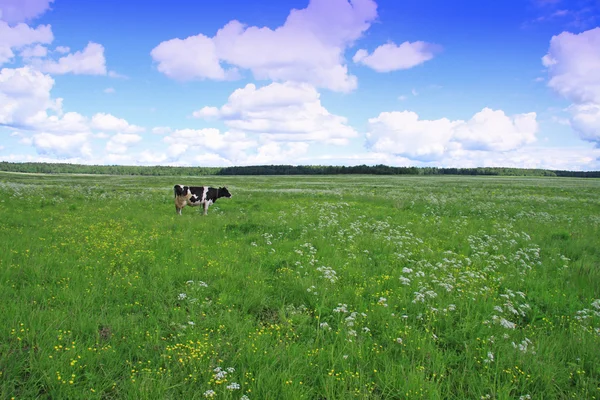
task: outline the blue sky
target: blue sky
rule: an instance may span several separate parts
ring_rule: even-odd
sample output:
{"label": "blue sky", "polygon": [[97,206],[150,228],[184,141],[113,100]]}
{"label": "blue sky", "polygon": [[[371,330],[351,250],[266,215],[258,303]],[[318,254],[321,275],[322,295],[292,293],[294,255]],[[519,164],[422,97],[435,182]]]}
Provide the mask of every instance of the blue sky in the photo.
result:
{"label": "blue sky", "polygon": [[228,166],[266,164],[405,165],[451,167],[497,166],[583,170],[600,170],[600,2],[596,0],[526,0],[501,2],[421,0],[310,0],[246,2],[230,0],[209,3],[189,0],[132,2],[121,1],[85,2],[78,0],[0,0],[0,160],[59,162],[91,164]]}

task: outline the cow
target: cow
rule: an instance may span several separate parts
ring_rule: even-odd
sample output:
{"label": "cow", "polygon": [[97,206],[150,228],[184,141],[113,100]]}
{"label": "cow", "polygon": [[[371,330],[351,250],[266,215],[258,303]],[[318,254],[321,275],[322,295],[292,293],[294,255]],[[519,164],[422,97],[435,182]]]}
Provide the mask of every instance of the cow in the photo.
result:
{"label": "cow", "polygon": [[206,186],[190,186],[178,184],[174,185],[175,205],[177,214],[181,215],[183,207],[187,204],[192,207],[203,205],[204,209],[204,215],[207,215],[209,206],[217,201],[221,197],[231,198],[232,196],[226,187],[215,188]]}

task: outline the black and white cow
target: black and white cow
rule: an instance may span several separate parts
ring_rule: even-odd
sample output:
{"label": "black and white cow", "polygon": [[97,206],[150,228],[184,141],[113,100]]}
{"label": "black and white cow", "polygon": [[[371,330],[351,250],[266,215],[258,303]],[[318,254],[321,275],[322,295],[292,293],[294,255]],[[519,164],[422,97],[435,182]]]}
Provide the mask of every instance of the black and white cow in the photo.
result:
{"label": "black and white cow", "polygon": [[182,212],[182,209],[186,204],[192,207],[203,205],[204,209],[204,215],[207,215],[207,213],[209,206],[217,201],[217,199],[222,197],[231,198],[232,196],[226,187],[215,188],[206,186],[189,186],[176,184],[174,188],[176,211],[180,216]]}

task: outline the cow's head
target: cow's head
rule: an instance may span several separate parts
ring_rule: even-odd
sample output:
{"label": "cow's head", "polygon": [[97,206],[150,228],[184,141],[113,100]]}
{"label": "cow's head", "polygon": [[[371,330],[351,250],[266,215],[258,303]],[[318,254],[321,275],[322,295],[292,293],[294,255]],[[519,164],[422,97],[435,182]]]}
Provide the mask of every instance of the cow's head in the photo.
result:
{"label": "cow's head", "polygon": [[224,197],[231,198],[232,196],[231,194],[226,187],[220,187],[218,190],[218,197]]}
{"label": "cow's head", "polygon": [[188,186],[184,186],[178,184],[174,186],[174,188],[176,196],[183,196],[187,194],[188,190]]}

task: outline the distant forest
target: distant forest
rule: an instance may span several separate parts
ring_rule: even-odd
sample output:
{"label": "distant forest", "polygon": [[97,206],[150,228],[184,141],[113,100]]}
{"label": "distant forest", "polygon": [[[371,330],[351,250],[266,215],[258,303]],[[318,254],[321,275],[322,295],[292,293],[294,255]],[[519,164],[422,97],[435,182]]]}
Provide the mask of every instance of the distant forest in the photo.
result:
{"label": "distant forest", "polygon": [[365,165],[353,166],[303,166],[281,165],[269,165],[226,167],[186,167],[164,166],[132,166],[110,165],[88,165],[61,163],[22,163],[0,162],[0,171],[32,173],[58,174],[62,173],[157,176],[186,176],[209,175],[326,175],[349,174],[400,175],[484,175],[507,176],[534,176],[567,177],[600,178],[600,171],[577,171],[509,168],[495,167],[461,168],[411,167],[394,167],[383,165],[369,166]]}

